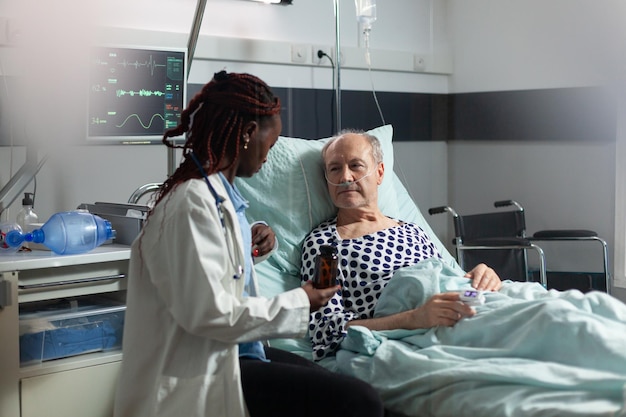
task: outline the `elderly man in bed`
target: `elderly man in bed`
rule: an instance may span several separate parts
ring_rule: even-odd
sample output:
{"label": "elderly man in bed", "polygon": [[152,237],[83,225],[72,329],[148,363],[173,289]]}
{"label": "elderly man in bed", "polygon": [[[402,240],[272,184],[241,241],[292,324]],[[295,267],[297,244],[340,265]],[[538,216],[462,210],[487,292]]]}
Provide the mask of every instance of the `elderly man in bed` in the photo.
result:
{"label": "elderly man in bed", "polygon": [[[443,293],[435,295],[423,306],[386,317],[372,318],[376,301],[395,270],[432,257],[442,257],[421,227],[385,216],[378,208],[378,187],[382,182],[384,171],[382,149],[377,138],[363,132],[347,131],[329,140],[322,151],[325,165],[325,173],[331,198],[338,209],[337,217],[320,225],[307,237],[303,250],[302,275],[304,281],[313,277],[315,257],[321,244],[337,246],[344,253],[350,247],[350,263],[340,252],[343,290],[326,309],[317,312],[311,324],[315,356],[318,360],[337,348],[347,328],[352,325],[361,325],[373,330],[407,329],[428,328],[436,326],[451,326],[464,317],[473,315],[475,311],[467,305],[459,302],[459,292]],[[486,291],[500,290],[501,281],[495,271],[483,263],[466,274],[475,289]]]}
{"label": "elderly man in bed", "polygon": [[[329,141],[322,150],[326,179],[331,198],[338,209],[336,217],[320,224],[305,238],[302,250],[301,276],[303,281],[312,280],[320,245],[331,245],[338,249],[338,278],[341,289],[325,306],[311,314],[309,327],[314,359],[322,362],[334,356],[338,371],[365,379],[380,391],[387,408],[409,415],[423,415],[425,409],[433,415],[566,416],[626,415],[624,395],[626,386],[626,305],[607,294],[547,291],[537,283],[502,282],[491,268],[481,264],[463,276],[445,264],[429,236],[419,226],[385,216],[378,208],[378,189],[384,174],[382,151],[378,140],[366,132],[343,132]],[[484,291],[486,303],[473,307],[460,301],[459,293],[472,288]]]}

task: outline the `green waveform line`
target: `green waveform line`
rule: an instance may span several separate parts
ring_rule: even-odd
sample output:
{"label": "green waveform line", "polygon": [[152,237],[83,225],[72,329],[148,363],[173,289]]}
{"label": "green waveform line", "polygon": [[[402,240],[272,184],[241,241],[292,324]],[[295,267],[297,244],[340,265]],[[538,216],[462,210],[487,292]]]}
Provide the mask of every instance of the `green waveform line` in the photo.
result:
{"label": "green waveform line", "polygon": [[160,91],[154,91],[142,89],[138,91],[127,91],[122,89],[118,89],[117,91],[116,89],[116,96],[119,97],[127,95],[132,96],[138,95],[139,96],[144,97],[159,96],[163,96],[167,93]]}
{"label": "green waveform line", "polygon": [[148,125],[144,125],[144,124],[141,120],[137,114],[132,114],[127,117],[120,125],[116,125],[117,129],[122,127],[127,123],[130,118],[136,117],[139,122],[143,128],[147,130],[148,129],[150,128],[152,124],[154,119],[157,117],[162,118],[160,119],[165,120],[163,116],[162,115],[157,113],[152,116]]}

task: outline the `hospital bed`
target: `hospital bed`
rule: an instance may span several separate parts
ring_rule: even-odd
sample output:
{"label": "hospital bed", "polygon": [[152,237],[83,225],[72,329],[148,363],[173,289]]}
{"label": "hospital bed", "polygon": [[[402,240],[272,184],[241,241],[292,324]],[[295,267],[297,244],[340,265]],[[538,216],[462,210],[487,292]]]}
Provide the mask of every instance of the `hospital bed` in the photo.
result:
{"label": "hospital bed", "polygon": [[[485,294],[488,299],[486,305],[477,307],[477,315],[452,328],[380,331],[372,331],[360,326],[352,326],[335,356],[325,358],[317,362],[329,370],[350,374],[368,381],[380,392],[390,417],[457,416],[537,416],[624,415],[623,389],[626,379],[611,358],[596,355],[589,344],[581,344],[576,329],[597,326],[603,327],[594,332],[594,339],[612,347],[611,339],[620,323],[593,321],[586,315],[576,316],[576,325],[562,326],[556,319],[558,331],[535,330],[555,321],[545,317],[560,317],[543,300],[557,297],[556,307],[572,302],[578,312],[587,301],[601,305],[608,316],[622,314],[623,304],[604,293],[594,292],[583,298],[580,292],[548,292],[538,283],[518,283],[510,281],[501,291]],[[271,225],[279,239],[279,247],[271,257],[256,266],[261,295],[270,296],[300,286],[301,244],[311,229],[336,213],[324,180],[321,148],[327,139],[311,140],[281,137],[268,155],[267,162],[256,176],[248,179],[237,179],[236,185],[250,204],[247,214],[251,221],[263,220]],[[417,223],[430,237],[443,255],[397,271],[377,303],[375,315],[386,316],[418,306],[436,292],[468,289],[469,283],[462,269],[437,237],[393,171],[392,126],[383,126],[368,132],[379,138],[384,152],[385,177],[379,188],[379,205],[382,212],[391,217]],[[271,345],[311,359],[312,350],[309,338],[279,339],[269,341]],[[559,352],[564,346],[578,358],[596,358],[592,367],[550,363],[550,352]],[[498,348],[493,346],[509,342],[512,329],[528,329],[532,337],[512,337],[515,343]],[[594,368],[602,366],[611,371],[599,372]],[[547,314],[528,314],[529,309]],[[480,313],[497,310],[498,314]],[[442,344],[440,336],[449,337]]]}
{"label": "hospital bed", "polygon": [[[268,260],[255,266],[257,272],[261,295],[270,296],[300,286],[300,267],[301,245],[307,233],[323,221],[334,216],[336,210],[328,194],[321,157],[321,148],[328,139],[310,140],[281,137],[272,149],[264,166],[254,177],[246,179],[237,178],[236,184],[243,195],[251,204],[246,213],[251,221],[264,220],[273,228],[279,241],[278,249]],[[393,171],[394,161],[392,142],[393,130],[391,124],[368,131],[380,140],[384,152],[385,176],[379,190],[379,205],[383,213],[392,217],[416,223],[422,227],[434,241],[449,266],[461,272],[456,260],[446,249],[432,230],[400,181]],[[300,339],[283,339],[269,341],[272,346],[287,350],[311,359],[311,346],[308,338]],[[333,358],[327,358],[320,364],[334,371]],[[389,417],[401,416],[390,412]]]}

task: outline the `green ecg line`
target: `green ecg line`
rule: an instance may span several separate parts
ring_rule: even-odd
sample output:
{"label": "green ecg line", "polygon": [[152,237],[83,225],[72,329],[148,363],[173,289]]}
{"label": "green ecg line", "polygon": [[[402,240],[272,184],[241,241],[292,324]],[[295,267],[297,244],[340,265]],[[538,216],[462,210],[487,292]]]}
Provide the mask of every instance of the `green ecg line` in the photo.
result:
{"label": "green ecg line", "polygon": [[124,126],[128,121],[130,119],[135,116],[139,122],[144,129],[149,129],[152,124],[154,119],[157,117],[162,118],[160,119],[165,120],[163,116],[160,114],[154,114],[151,118],[149,123],[146,127],[143,123],[137,114],[131,114],[124,120],[122,124],[118,125],[115,127],[120,128]]}

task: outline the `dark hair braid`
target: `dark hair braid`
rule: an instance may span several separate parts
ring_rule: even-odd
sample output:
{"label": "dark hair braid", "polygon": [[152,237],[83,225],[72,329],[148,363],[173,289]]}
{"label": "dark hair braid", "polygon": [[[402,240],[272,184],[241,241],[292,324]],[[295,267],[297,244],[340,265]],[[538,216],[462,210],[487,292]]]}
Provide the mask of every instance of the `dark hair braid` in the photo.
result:
{"label": "dark hair braid", "polygon": [[[201,178],[201,174],[189,154],[193,152],[203,166],[208,175],[229,167],[235,162],[239,154],[244,127],[250,121],[256,120],[261,124],[267,119],[281,112],[280,99],[274,95],[267,84],[253,75],[242,73],[228,73],[222,71],[215,74],[212,80],[208,83],[191,99],[187,108],[182,111],[179,126],[165,132],[162,141],[167,147],[183,149],[184,160],[173,174],[166,180],[157,194],[155,204],[159,203],[163,198],[179,184],[193,178]],[[182,145],[177,145],[169,139],[186,133],[186,142]],[[227,166],[222,166],[225,160],[229,162]]]}

